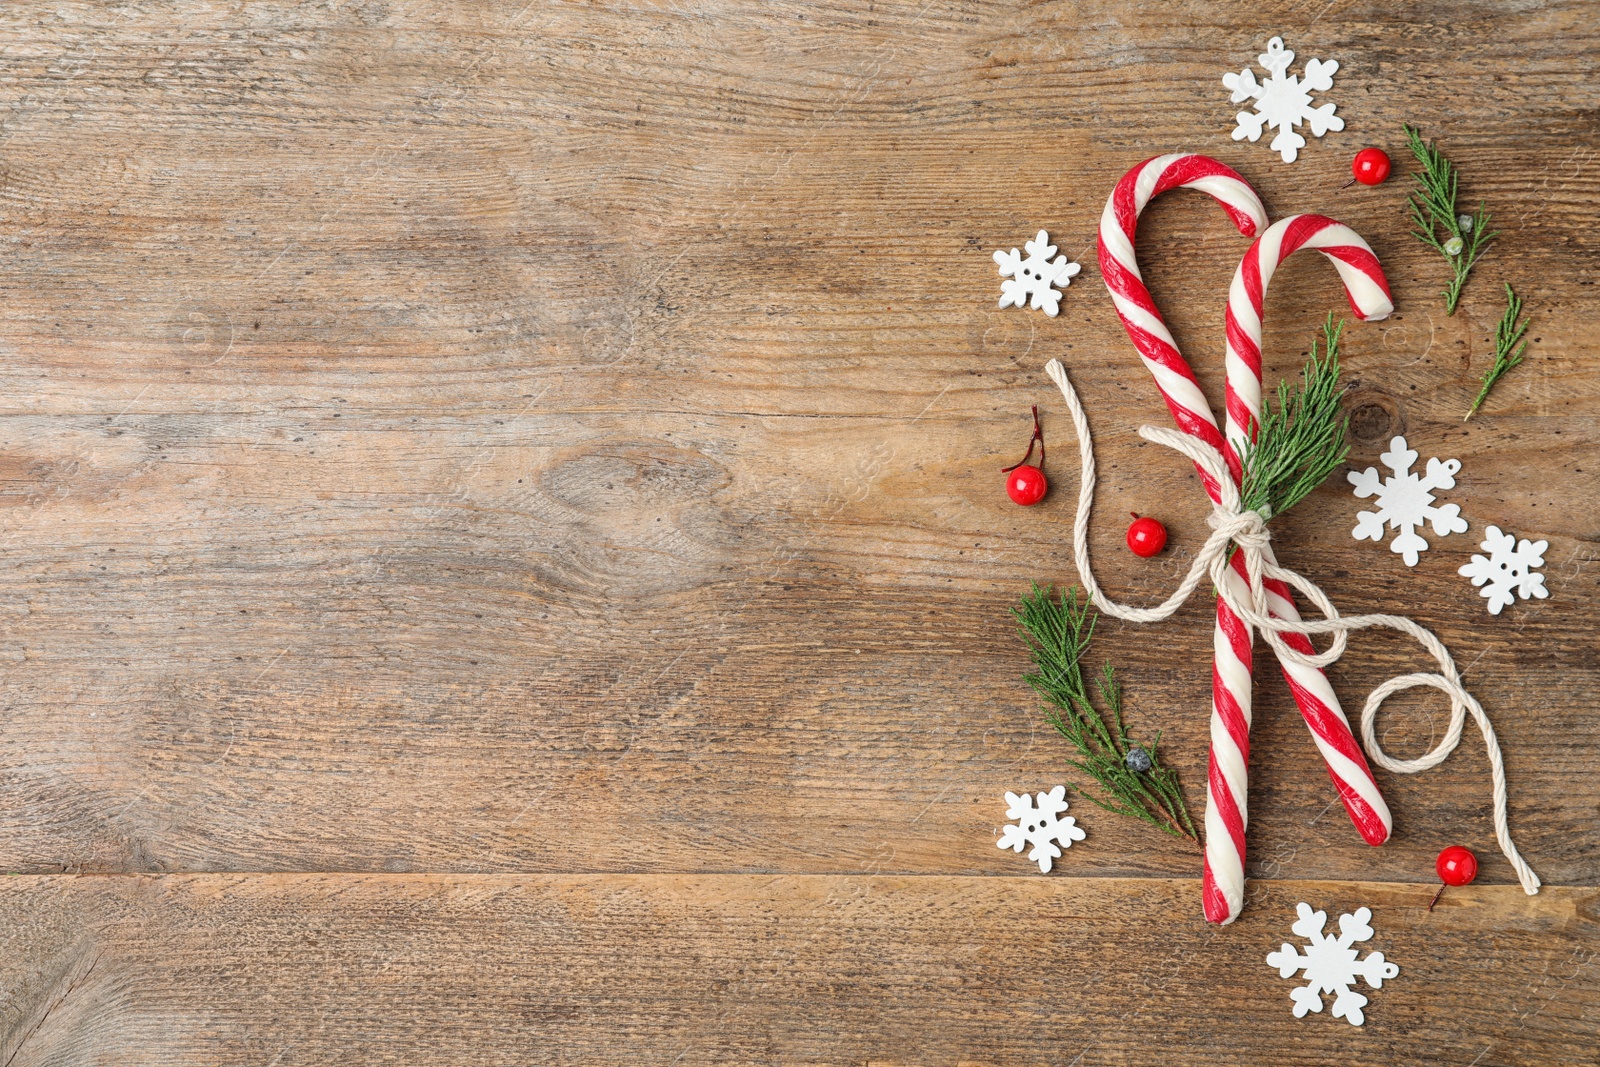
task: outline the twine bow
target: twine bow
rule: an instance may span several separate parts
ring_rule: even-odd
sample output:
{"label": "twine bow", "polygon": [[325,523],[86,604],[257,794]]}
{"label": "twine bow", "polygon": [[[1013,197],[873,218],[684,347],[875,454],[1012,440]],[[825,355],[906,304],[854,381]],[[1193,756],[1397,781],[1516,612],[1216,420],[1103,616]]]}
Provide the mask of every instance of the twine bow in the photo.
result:
{"label": "twine bow", "polygon": [[[1104,614],[1132,622],[1156,622],[1171,617],[1207,576],[1234,613],[1261,633],[1283,660],[1323,669],[1343,656],[1350,631],[1381,626],[1411,635],[1433,656],[1440,670],[1397,675],[1380,684],[1369,694],[1360,716],[1360,734],[1369,758],[1390,772],[1415,773],[1439,765],[1458,747],[1469,711],[1484,737],[1493,783],[1493,822],[1498,843],[1528,895],[1536,894],[1542,882],[1515,847],[1508,828],[1506,779],[1499,742],[1482,706],[1466,688],[1447,648],[1431,631],[1405,616],[1382,614],[1342,616],[1317,584],[1270,559],[1265,551],[1272,537],[1265,524],[1271,516],[1243,508],[1243,501],[1220,451],[1191,435],[1145,425],[1137,431],[1143,439],[1185,455],[1209,475],[1220,488],[1222,497],[1206,518],[1211,532],[1175,592],[1154,609],[1117,604],[1104,594],[1092,571],[1088,541],[1088,526],[1097,479],[1091,434],[1086,415],[1060,361],[1051,359],[1045,369],[1059,387],[1071,413],[1081,458],[1080,492],[1073,529],[1074,553],[1080,579],[1091,602]],[[1375,733],[1375,717],[1384,700],[1399,691],[1426,686],[1437,688],[1451,699],[1451,720],[1444,737],[1434,749],[1415,760],[1394,759],[1382,750]],[[1290,621],[1273,614],[1265,580],[1285,582],[1312,602],[1324,618]],[[1329,647],[1321,653],[1304,654],[1283,640],[1284,633],[1333,635]],[[1225,574],[1234,547],[1243,554],[1249,597],[1243,599]]]}

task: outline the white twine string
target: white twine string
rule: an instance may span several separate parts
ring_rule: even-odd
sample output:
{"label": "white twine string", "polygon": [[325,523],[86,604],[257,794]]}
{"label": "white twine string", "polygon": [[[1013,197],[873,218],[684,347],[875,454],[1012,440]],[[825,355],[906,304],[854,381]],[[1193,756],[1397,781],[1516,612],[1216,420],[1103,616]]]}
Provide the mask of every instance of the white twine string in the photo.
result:
{"label": "white twine string", "polygon": [[[1223,498],[1206,519],[1212,531],[1175,592],[1157,608],[1140,608],[1116,604],[1104,594],[1094,576],[1089,556],[1088,527],[1097,478],[1091,434],[1086,415],[1060,361],[1051,359],[1045,369],[1059,387],[1071,413],[1081,453],[1081,484],[1073,532],[1074,552],[1081,581],[1091,602],[1104,614],[1132,622],[1156,622],[1172,616],[1207,576],[1237,616],[1260,631],[1281,658],[1318,669],[1334,663],[1345,652],[1349,631],[1383,626],[1411,635],[1434,657],[1440,671],[1397,675],[1371,691],[1359,717],[1361,734],[1368,756],[1381,767],[1397,773],[1415,773],[1440,765],[1459,745],[1467,712],[1471,713],[1484,737],[1493,783],[1493,822],[1498,843],[1528,895],[1536,894],[1542,882],[1517,851],[1508,828],[1506,778],[1498,739],[1480,703],[1465,687],[1447,649],[1432,632],[1405,616],[1382,614],[1341,616],[1324,592],[1310,580],[1278,564],[1272,555],[1265,515],[1246,509],[1221,453],[1187,433],[1144,425],[1138,431],[1141,438],[1183,454],[1207,472],[1219,487]],[[1382,750],[1375,733],[1375,717],[1384,700],[1399,691],[1424,686],[1439,689],[1451,698],[1451,720],[1443,740],[1429,753],[1412,760],[1394,759]],[[1280,580],[1302,593],[1325,618],[1289,622],[1270,613],[1264,579]],[[1306,655],[1286,644],[1283,633],[1334,635],[1328,650]],[[1250,600],[1243,600],[1227,575],[1232,544],[1243,554]]]}

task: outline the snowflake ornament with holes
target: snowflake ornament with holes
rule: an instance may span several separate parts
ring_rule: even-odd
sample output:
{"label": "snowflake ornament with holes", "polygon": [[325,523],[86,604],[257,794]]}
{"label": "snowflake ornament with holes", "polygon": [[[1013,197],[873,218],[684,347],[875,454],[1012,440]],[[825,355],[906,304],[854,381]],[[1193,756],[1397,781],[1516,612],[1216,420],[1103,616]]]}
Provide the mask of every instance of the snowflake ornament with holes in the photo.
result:
{"label": "snowflake ornament with holes", "polygon": [[1021,852],[1026,845],[1033,845],[1026,858],[1038,862],[1041,873],[1049,873],[1053,860],[1063,855],[1059,846],[1070,847],[1073,841],[1085,840],[1086,834],[1082,829],[1076,828],[1074,817],[1056,818],[1068,808],[1064,786],[1057,786],[1048,793],[1040,792],[1035,796],[1004,793],[1008,804],[1007,819],[1016,821],[1017,825],[1006,825],[998,844],[999,848]]}
{"label": "snowflake ornament with holes", "polygon": [[1080,264],[1070,261],[1064,256],[1057,256],[1057,247],[1049,242],[1047,231],[1041,229],[1033,240],[1025,242],[1026,259],[1015,247],[1008,252],[996,250],[993,255],[1002,279],[1002,294],[998,306],[1003,309],[1009,306],[1022,307],[1029,304],[1036,310],[1042,309],[1050,317],[1058,315],[1061,294],[1053,286],[1066,288],[1081,269]]}
{"label": "snowflake ornament with holes", "polygon": [[1496,616],[1519,595],[1524,599],[1549,597],[1543,575],[1533,570],[1544,564],[1543,554],[1548,547],[1548,541],[1517,540],[1513,535],[1502,532],[1498,526],[1490,525],[1485,530],[1486,536],[1479,547],[1490,553],[1488,557],[1474,554],[1469,563],[1459,568],[1459,573],[1470,578],[1474,586],[1481,586],[1480,595],[1488,599],[1487,610]]}
{"label": "snowflake ornament with holes", "polygon": [[1458,504],[1434,506],[1434,490],[1454,488],[1454,476],[1461,468],[1460,460],[1429,458],[1424,477],[1410,471],[1419,454],[1408,448],[1404,436],[1395,436],[1390,443],[1390,450],[1379,457],[1395,473],[1383,479],[1373,466],[1362,472],[1349,472],[1348,478],[1358,499],[1377,495],[1378,511],[1361,511],[1352,535],[1358,540],[1383,541],[1385,525],[1400,531],[1391,544],[1391,551],[1402,556],[1407,566],[1416,566],[1420,552],[1430,546],[1416,531],[1429,520],[1438,536],[1467,531],[1468,523],[1460,517]]}
{"label": "snowflake ornament with holes", "polygon": [[1352,944],[1369,940],[1374,932],[1369,923],[1371,912],[1366,906],[1339,917],[1339,937],[1330,937],[1323,933],[1327,917],[1324,911],[1313,912],[1308,903],[1297,904],[1298,919],[1290,929],[1308,942],[1304,954],[1287,942],[1266,957],[1266,963],[1278,969],[1281,978],[1290,978],[1298,971],[1303,971],[1307,984],[1290,991],[1294,1017],[1300,1018],[1323,1009],[1322,993],[1335,993],[1331,1014],[1335,1018],[1346,1018],[1351,1025],[1360,1026],[1364,1021],[1363,1009],[1369,998],[1349,988],[1359,976],[1371,987],[1380,989],[1384,980],[1394,978],[1399,972],[1398,965],[1385,960],[1383,953],[1374,952],[1361,959]]}
{"label": "snowflake ornament with holes", "polygon": [[1329,103],[1314,108],[1312,93],[1332,89],[1332,77],[1339,67],[1338,61],[1309,60],[1305,65],[1304,80],[1286,73],[1296,54],[1285,48],[1281,37],[1272,37],[1265,52],[1257,56],[1258,62],[1270,75],[1265,82],[1258,82],[1250,68],[1223,75],[1224,86],[1232,91],[1231,102],[1237,104],[1252,98],[1256,101],[1253,112],[1238,112],[1232,139],[1258,141],[1265,126],[1271,126],[1279,131],[1269,145],[1287,163],[1292,163],[1307,142],[1293,127],[1300,124],[1308,125],[1313,137],[1344,129],[1344,121],[1334,114],[1337,105]]}

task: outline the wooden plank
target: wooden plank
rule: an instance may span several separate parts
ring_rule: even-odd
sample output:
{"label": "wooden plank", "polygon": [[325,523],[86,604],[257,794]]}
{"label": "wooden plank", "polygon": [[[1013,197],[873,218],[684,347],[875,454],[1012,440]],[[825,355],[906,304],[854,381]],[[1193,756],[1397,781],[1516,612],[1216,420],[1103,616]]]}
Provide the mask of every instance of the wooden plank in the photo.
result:
{"label": "wooden plank", "polygon": [[[959,420],[837,425],[831,420],[591,418],[428,431],[342,429],[246,451],[206,432],[171,436],[142,416],[85,466],[69,467],[70,434],[36,434],[28,448],[58,456],[64,492],[14,510],[4,575],[10,644],[0,852],[7,870],[724,870],[984,872],[1006,867],[993,846],[1002,792],[1076,780],[1020,679],[1024,659],[1006,612],[1030,580],[1070,576],[1066,499],[1025,514],[995,492],[1001,436],[983,458],[959,458],[973,431]],[[1329,488],[1284,527],[1284,556],[1318,574],[1341,605],[1411,611],[1445,636],[1495,719],[1511,762],[1514,827],[1539,870],[1557,885],[1595,882],[1595,844],[1571,825],[1600,736],[1585,695],[1600,688],[1596,630],[1583,612],[1583,542],[1551,553],[1552,598],[1491,621],[1454,572],[1474,545],[1451,537],[1390,591],[1371,589],[1372,568],[1400,564],[1344,534],[1352,499]],[[1265,875],[1415,880],[1441,845],[1459,839],[1485,854],[1485,878],[1510,879],[1489,832],[1487,768],[1475,734],[1447,767],[1417,778],[1381,775],[1400,822],[1396,842],[1374,853],[1349,828],[1280,681],[1263,672],[1255,747],[1253,849]],[[1204,772],[1210,631],[1199,602],[1164,626],[1107,628],[1098,648],[1125,668],[1135,723],[1165,740],[1196,804]],[[1117,549],[1119,511],[1146,506],[1152,482],[1186,503],[1200,494],[1175,463],[1114,448],[1096,550],[1115,594],[1154,601],[1177,576],[1183,554],[1148,568]],[[1097,842],[1074,870],[1193,875],[1191,850],[1075,802]],[[1363,636],[1334,676],[1351,707],[1384,676],[1423,665],[1400,640]],[[1384,714],[1386,745],[1414,756],[1443,732],[1446,709],[1419,696]],[[1194,545],[1206,530],[1195,513],[1172,520],[1177,544]],[[1540,483],[1506,474],[1500,484],[1531,499]]]}
{"label": "wooden plank", "polygon": [[[999,410],[997,385],[1038,382],[1038,360],[1010,365],[1032,343],[1127,355],[1127,346],[1089,267],[1063,321],[993,311],[991,249],[1049,223],[1086,262],[1104,194],[1126,165],[1150,151],[1194,145],[1246,169],[1276,213],[1331,206],[1374,241],[1400,288],[1407,328],[1384,336],[1421,353],[1424,317],[1459,394],[1477,373],[1454,359],[1469,335],[1478,361],[1498,296],[1487,266],[1460,320],[1445,320],[1432,298],[1443,265],[1404,234],[1404,182],[1337,194],[1354,135],[1394,144],[1402,118],[1446,133],[1474,192],[1497,206],[1508,230],[1494,254],[1550,322],[1591,305],[1593,172],[1584,153],[1600,88],[1584,77],[1587,4],[1456,5],[1379,34],[1359,21],[1319,22],[1306,46],[1344,54],[1349,135],[1311,146],[1293,168],[1225,137],[1230,106],[1198,90],[1256,45],[1230,7],[1189,3],[1139,12],[1119,29],[1085,35],[1079,16],[990,5],[723,4],[683,11],[536,5],[520,13],[462,12],[424,29],[401,17],[374,27],[345,10],[308,24],[303,14],[262,5],[243,26],[218,13],[197,16],[175,40],[165,17],[92,13],[72,32],[11,10],[4,218],[18,240],[0,267],[8,406],[56,412],[258,412],[267,407],[418,414],[518,412],[531,394],[547,408],[882,414],[952,384],[944,411]],[[1197,282],[1195,299],[1170,299],[1180,338],[1220,359],[1221,294],[1243,248],[1208,205],[1157,206],[1180,221],[1183,255],[1146,240],[1157,279]],[[1298,264],[1274,290],[1275,368],[1288,368],[1334,288]],[[1594,396],[1593,377],[1565,364],[1576,338],[1553,330],[1510,399],[1545,384],[1544,404]],[[1439,387],[1441,365],[1421,359],[1383,383],[1393,391]],[[1142,410],[1159,413],[1130,361],[1116,361]],[[1302,273],[1323,283],[1292,295]]]}
{"label": "wooden plank", "polygon": [[[1198,920],[1198,887],[1190,880],[949,877],[183,875],[156,877],[17,877],[3,883],[6,1056],[18,1067],[36,1064],[387,1063],[1021,1063],[1350,1064],[1444,1062],[1513,1065],[1593,1063],[1600,895],[1555,889],[1529,899],[1510,886],[1454,889],[1428,914],[1429,885],[1261,881],[1243,919],[1220,930]],[[1335,912],[1370,904],[1380,918],[1368,946],[1402,969],[1370,999],[1360,1031],[1324,1013],[1294,1020],[1286,981],[1263,958],[1287,939],[1298,900]]]}

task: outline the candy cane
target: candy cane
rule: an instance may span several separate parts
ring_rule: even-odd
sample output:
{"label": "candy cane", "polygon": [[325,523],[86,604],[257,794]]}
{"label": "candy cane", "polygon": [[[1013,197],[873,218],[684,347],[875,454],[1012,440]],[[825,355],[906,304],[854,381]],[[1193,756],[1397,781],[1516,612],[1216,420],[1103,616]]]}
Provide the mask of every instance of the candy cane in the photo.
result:
{"label": "candy cane", "polygon": [[[1133,243],[1140,214],[1151,198],[1174,187],[1196,187],[1218,199],[1242,234],[1253,236],[1266,226],[1266,213],[1254,191],[1236,172],[1204,156],[1169,155],[1148,160],[1130,170],[1115,187],[1103,213],[1098,241],[1101,273],[1128,334],[1146,367],[1151,371],[1179,429],[1221,452],[1227,448],[1209,405],[1187,361],[1181,355],[1139,271]],[[1252,632],[1219,597],[1214,632],[1213,697],[1207,795],[1203,905],[1207,920],[1226,923],[1235,917],[1243,902],[1248,743],[1251,718]],[[1199,475],[1213,501],[1221,499],[1220,485],[1203,469]],[[1242,583],[1235,571],[1227,580]]]}
{"label": "candy cane", "polygon": [[[1243,258],[1231,284],[1226,316],[1227,418],[1225,457],[1236,484],[1240,477],[1240,459],[1234,442],[1255,439],[1262,401],[1261,343],[1264,294],[1280,263],[1302,248],[1321,251],[1337,269],[1356,317],[1368,321],[1384,319],[1394,308],[1382,267],[1366,242],[1350,228],[1322,215],[1296,215],[1278,221],[1257,239]],[[1279,657],[1283,671],[1352,822],[1371,845],[1383,844],[1392,829],[1392,818],[1328,680],[1322,670]],[[1293,622],[1301,621],[1290,590],[1283,582],[1265,581],[1271,614]],[[1283,633],[1284,642],[1304,656],[1315,652],[1304,634]],[[1273,559],[1269,545],[1264,558]]]}
{"label": "candy cane", "polygon": [[[1139,215],[1150,199],[1171,188],[1195,187],[1217,198],[1242,233],[1251,237],[1266,224],[1265,212],[1254,192],[1235,171],[1209,158],[1193,155],[1169,155],[1148,160],[1129,171],[1115,188],[1102,216],[1099,247],[1101,271],[1119,314],[1143,362],[1150,369],[1179,428],[1228,456],[1231,451],[1189,366],[1177,348],[1139,272],[1133,245]],[[1248,747],[1250,721],[1253,630],[1219,598],[1214,639],[1213,708],[1207,794],[1204,905],[1207,919],[1224,924],[1236,917],[1243,903]],[[1389,815],[1320,669],[1298,667],[1289,677],[1291,688],[1325,757],[1334,754],[1329,770],[1358,828],[1370,843],[1381,843],[1388,835]],[[1271,242],[1261,239],[1239,271],[1249,313],[1239,312],[1237,323],[1230,321],[1228,400],[1230,430],[1253,434],[1260,407],[1260,360],[1259,349],[1261,265],[1270,261],[1267,278],[1282,259],[1282,229]],[[1331,257],[1359,274],[1382,279],[1375,257],[1352,231],[1345,231],[1356,243],[1337,245],[1331,230],[1323,240]],[[1374,317],[1383,317],[1355,277],[1345,279],[1359,316],[1365,303]],[[1237,595],[1246,584],[1240,557],[1227,577]],[[1294,611],[1287,588],[1274,590],[1274,610]],[[1199,474],[1213,500],[1220,500],[1220,485],[1202,468]],[[1297,233],[1299,248],[1316,235]],[[1254,319],[1255,339],[1251,345],[1247,319]],[[1369,790],[1348,785],[1363,779]],[[1307,687],[1312,674],[1321,684]],[[1353,254],[1358,245],[1368,260]],[[1236,456],[1229,463],[1237,478]],[[1248,302],[1253,283],[1257,299]]]}

